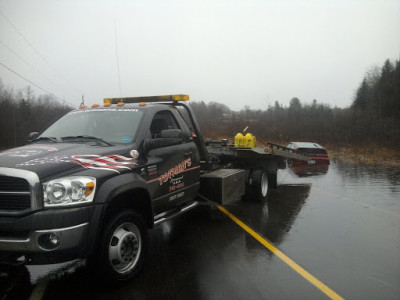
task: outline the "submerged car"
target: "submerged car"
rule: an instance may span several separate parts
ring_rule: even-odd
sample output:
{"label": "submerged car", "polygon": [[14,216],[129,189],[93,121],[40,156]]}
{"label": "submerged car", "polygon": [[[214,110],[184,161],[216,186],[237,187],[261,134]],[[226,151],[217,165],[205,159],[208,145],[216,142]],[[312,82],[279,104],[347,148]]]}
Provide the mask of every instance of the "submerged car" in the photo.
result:
{"label": "submerged car", "polygon": [[[327,150],[320,145],[316,143],[310,142],[290,142],[287,147],[296,150],[301,153],[310,157],[311,159],[308,163],[309,164],[320,164],[320,163],[324,164],[328,164],[330,163]],[[294,159],[290,162],[295,163],[307,163],[303,161]]]}
{"label": "submerged car", "polygon": [[299,177],[304,177],[319,176],[327,174],[327,173],[329,169],[329,164],[327,163],[318,163],[310,165],[309,164],[299,163],[293,163],[290,168],[293,173]]}

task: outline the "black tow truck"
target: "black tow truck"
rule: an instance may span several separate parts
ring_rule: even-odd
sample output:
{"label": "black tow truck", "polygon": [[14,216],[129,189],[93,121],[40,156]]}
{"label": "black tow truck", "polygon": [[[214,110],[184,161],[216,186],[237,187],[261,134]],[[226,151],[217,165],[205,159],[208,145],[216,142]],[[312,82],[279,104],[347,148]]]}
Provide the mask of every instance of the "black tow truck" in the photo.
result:
{"label": "black tow truck", "polygon": [[97,275],[112,281],[122,281],[137,276],[143,268],[148,242],[148,230],[163,221],[195,207],[202,198],[223,204],[241,197],[262,201],[267,198],[269,189],[277,186],[277,170],[285,167],[286,158],[310,159],[284,147],[270,144],[265,147],[239,147],[226,142],[204,141],[191,108],[184,102],[190,99],[187,95],[162,96],[104,99],[104,105],[84,106],[65,115],[41,133],[32,133],[26,146],[0,152],[0,264],[47,264],[87,258],[90,266],[94,268]]}

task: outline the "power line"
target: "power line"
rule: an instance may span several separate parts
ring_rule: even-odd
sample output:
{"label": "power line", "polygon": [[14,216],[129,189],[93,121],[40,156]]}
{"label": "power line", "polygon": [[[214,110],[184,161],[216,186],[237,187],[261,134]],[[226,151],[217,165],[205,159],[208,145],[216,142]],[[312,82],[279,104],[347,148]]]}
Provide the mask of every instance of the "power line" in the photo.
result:
{"label": "power line", "polygon": [[[8,70],[18,76],[32,85],[45,92],[49,94],[59,101],[61,101],[65,106],[66,101],[65,100],[58,97],[52,93],[41,87],[30,80],[24,77],[15,71],[8,67],[2,63],[0,61],[0,65],[1,65]],[[71,103],[68,104],[72,105]]]}
{"label": "power line", "polygon": [[[42,76],[51,83],[55,86],[57,86],[57,84],[56,84],[50,79],[39,71],[25,60],[9,47],[3,42],[1,40],[0,43],[16,56],[18,58],[35,71],[40,75]],[[75,96],[69,93],[68,93],[70,96],[75,97]]]}
{"label": "power line", "polygon": [[77,91],[81,94],[81,91],[67,79],[63,76],[60,75],[57,71],[46,59],[29,41],[22,33],[9,19],[0,9],[0,13],[4,18],[16,31],[24,40],[36,53],[49,67],[51,67],[56,74],[75,89]]}

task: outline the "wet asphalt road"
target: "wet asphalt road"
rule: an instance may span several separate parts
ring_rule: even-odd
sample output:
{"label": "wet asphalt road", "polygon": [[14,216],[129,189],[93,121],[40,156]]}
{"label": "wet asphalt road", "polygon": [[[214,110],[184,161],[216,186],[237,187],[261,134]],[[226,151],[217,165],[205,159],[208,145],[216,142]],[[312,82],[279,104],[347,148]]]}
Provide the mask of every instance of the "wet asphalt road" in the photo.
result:
{"label": "wet asphalt road", "polygon": [[[228,211],[269,241],[304,269],[339,295],[347,299],[400,299],[400,170],[332,163],[328,169],[289,169],[280,171],[278,175],[279,188],[272,193],[268,202],[260,203],[237,201],[225,206]],[[7,293],[4,299],[25,298],[33,291],[35,296],[45,299],[264,299],[324,299],[328,298],[319,288],[296,272],[281,259],[267,249],[219,210],[207,205],[202,205],[188,213],[161,224],[150,232],[150,248],[145,271],[138,279],[114,288],[101,286],[92,280],[92,274],[88,273],[83,262],[78,262],[57,271],[48,271],[48,266],[31,267],[19,269],[19,280],[12,282],[11,277],[1,277],[3,289],[14,285],[14,290]]]}

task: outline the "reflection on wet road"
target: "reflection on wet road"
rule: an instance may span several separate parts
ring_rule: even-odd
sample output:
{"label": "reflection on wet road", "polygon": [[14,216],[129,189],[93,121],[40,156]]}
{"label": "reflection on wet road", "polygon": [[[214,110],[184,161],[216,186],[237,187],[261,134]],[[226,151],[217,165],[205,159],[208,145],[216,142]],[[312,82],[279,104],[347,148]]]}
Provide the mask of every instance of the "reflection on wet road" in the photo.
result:
{"label": "reflection on wet road", "polygon": [[277,248],[263,236],[256,232],[220,205],[217,205],[218,209],[228,216],[228,217],[260,243],[272,253],[278,257],[289,266],[296,272],[305,279],[312,284],[322,292],[326,294],[329,298],[333,299],[338,300],[343,298],[330,288],[319,280],[313,276],[303,268],[291,259]]}
{"label": "reflection on wet road", "polygon": [[[350,299],[399,299],[400,290],[400,170],[332,163],[327,170],[312,170],[286,169],[279,173],[279,188],[272,193],[268,202],[260,203],[238,201],[224,207],[259,234],[268,240],[294,261],[341,296]],[[33,284],[45,286],[44,299],[75,298],[108,299],[277,299],[327,299],[326,295],[306,280],[217,209],[203,204],[195,210],[160,225],[150,232],[150,251],[144,273],[137,279],[117,287],[102,287],[92,280],[85,267],[78,267],[82,262],[75,263],[72,268],[62,267],[59,276],[54,272],[50,272],[51,276],[41,275],[39,267],[28,267],[20,284],[30,290],[29,275]]]}

